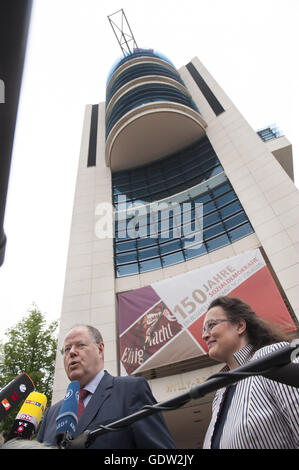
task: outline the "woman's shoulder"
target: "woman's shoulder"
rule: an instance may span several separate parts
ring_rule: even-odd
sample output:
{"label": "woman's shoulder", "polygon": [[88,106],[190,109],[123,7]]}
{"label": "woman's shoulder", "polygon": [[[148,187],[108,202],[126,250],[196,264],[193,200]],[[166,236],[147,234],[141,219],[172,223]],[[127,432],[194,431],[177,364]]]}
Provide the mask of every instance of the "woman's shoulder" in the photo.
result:
{"label": "woman's shoulder", "polygon": [[252,359],[256,359],[261,358],[267,356],[267,355],[284,348],[289,345],[289,343],[285,341],[281,341],[283,342],[274,343],[263,347],[257,350],[252,357]]}

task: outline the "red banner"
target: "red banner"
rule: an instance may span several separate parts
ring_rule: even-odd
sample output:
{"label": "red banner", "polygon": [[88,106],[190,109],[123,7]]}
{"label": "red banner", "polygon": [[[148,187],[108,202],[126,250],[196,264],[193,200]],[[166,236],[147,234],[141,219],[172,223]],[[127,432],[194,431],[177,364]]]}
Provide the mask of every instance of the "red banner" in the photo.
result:
{"label": "red banner", "polygon": [[201,336],[203,322],[210,302],[217,297],[224,295],[240,298],[249,304],[258,315],[269,321],[283,326],[285,330],[295,330],[295,325],[287,309],[279,291],[259,250],[253,250],[234,257],[151,285],[143,288],[130,291],[118,295],[119,311],[120,343],[120,356],[122,375],[131,374],[192,358],[205,354],[207,350],[206,345]]}

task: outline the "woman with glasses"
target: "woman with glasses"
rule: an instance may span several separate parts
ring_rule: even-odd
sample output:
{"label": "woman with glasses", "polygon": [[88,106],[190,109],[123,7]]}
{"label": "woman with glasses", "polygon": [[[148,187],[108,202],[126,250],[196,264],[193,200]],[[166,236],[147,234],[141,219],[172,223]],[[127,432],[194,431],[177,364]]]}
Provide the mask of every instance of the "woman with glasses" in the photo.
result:
{"label": "woman with glasses", "polygon": [[[217,391],[213,402],[212,417],[205,437],[204,448],[223,449],[284,449],[299,448],[299,389],[259,376],[251,376],[235,384]],[[229,297],[218,297],[210,305],[204,321],[202,336],[207,344],[209,356],[218,361],[227,364],[222,371],[232,370],[243,365],[248,361],[261,358],[287,345],[288,337],[257,316],[247,304],[240,299]]]}

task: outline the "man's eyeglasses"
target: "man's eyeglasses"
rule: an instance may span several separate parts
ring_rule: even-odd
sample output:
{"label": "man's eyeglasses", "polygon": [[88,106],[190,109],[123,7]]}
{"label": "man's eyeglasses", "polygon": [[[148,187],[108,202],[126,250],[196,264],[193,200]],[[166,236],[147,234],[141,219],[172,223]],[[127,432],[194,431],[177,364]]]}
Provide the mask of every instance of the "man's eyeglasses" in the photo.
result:
{"label": "man's eyeglasses", "polygon": [[74,347],[75,350],[83,350],[88,345],[81,343],[77,343],[79,344],[74,344],[70,346],[67,346],[61,349],[61,354],[64,356],[68,356],[70,353],[72,348]]}
{"label": "man's eyeglasses", "polygon": [[230,321],[229,319],[210,319],[204,324],[202,332],[202,337],[203,337],[208,333],[210,333],[215,326],[219,323],[221,322]]}

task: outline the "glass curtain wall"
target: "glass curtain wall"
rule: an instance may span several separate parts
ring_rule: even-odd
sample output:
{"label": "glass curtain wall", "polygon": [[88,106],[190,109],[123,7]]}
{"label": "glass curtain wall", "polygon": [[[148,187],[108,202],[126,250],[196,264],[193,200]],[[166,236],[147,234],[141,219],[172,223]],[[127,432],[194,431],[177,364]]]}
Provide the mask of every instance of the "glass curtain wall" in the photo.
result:
{"label": "glass curtain wall", "polygon": [[189,260],[225,246],[253,232],[251,224],[230,183],[208,138],[206,137],[182,151],[151,164],[134,169],[112,174],[112,182],[115,228],[114,244],[116,277],[132,275],[158,269]]}

